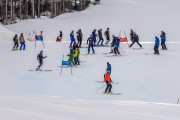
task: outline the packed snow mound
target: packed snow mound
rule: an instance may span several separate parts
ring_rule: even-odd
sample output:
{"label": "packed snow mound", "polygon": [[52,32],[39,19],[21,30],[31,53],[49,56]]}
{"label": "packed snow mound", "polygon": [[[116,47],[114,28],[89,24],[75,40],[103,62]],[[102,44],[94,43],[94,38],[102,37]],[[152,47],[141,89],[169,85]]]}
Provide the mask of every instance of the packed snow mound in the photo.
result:
{"label": "packed snow mound", "polygon": [[15,33],[11,31],[4,27],[0,24],[0,41],[12,41],[12,39]]}

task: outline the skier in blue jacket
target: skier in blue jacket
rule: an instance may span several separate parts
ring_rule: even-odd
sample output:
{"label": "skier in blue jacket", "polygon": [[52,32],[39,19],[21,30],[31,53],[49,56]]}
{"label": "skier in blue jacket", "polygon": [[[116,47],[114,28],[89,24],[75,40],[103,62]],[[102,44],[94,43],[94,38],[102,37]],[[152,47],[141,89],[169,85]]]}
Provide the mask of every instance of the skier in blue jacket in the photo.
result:
{"label": "skier in blue jacket", "polygon": [[94,45],[95,42],[92,35],[88,38],[87,42],[88,46],[88,55],[90,52],[90,47],[92,49],[93,53],[94,54],[95,54]]}
{"label": "skier in blue jacket", "polygon": [[96,41],[97,43],[96,36],[97,38],[96,30],[95,28],[92,33],[92,36],[94,40],[94,46],[96,46]]}
{"label": "skier in blue jacket", "polygon": [[74,32],[73,30],[70,34],[71,44],[70,42],[70,47],[72,47],[72,46],[75,41]]}
{"label": "skier in blue jacket", "polygon": [[111,75],[111,65],[108,61],[107,64],[106,72],[109,72]]}
{"label": "skier in blue jacket", "polygon": [[120,40],[118,37],[113,38],[115,39],[114,50],[115,55],[120,54],[119,50]]}
{"label": "skier in blue jacket", "polygon": [[159,50],[158,50],[160,42],[158,37],[156,35],[155,40],[154,50],[155,52],[153,53],[159,55]]}
{"label": "skier in blue jacket", "polygon": [[160,34],[161,42],[162,50],[167,50],[167,48],[165,44],[166,40],[166,33],[163,31],[161,31],[161,36]]}
{"label": "skier in blue jacket", "polygon": [[47,57],[46,55],[44,58],[43,53],[43,51],[41,50],[39,54],[37,56],[37,60],[39,61],[39,65],[36,69],[36,70],[40,70],[40,66],[41,67],[43,63],[43,59]]}

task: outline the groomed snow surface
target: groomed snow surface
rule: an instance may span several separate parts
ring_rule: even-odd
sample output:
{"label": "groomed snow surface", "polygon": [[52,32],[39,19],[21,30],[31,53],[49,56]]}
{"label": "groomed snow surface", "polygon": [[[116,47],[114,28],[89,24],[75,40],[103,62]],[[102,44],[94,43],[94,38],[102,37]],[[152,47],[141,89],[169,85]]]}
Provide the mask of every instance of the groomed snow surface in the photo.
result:
{"label": "groomed snow surface", "polygon": [[[180,106],[176,104],[180,94],[179,80],[180,76],[179,71],[180,49],[178,29],[180,28],[180,17],[178,12],[180,9],[178,6],[180,3],[178,0],[153,0],[149,1],[139,0],[102,0],[101,5],[91,6],[86,11],[64,14],[53,19],[48,19],[26,20],[13,25],[4,26],[0,25],[0,71],[1,75],[0,84],[0,120],[90,120],[176,120],[180,120]],[[167,33],[168,42],[176,42],[174,43],[167,43],[168,51],[161,51],[159,56],[153,54],[153,44],[143,44],[143,49],[137,51],[132,48],[140,48],[135,44],[131,49],[125,44],[121,44],[120,52],[123,56],[115,57],[107,57],[110,55],[102,54],[109,52],[111,48],[105,47],[95,47],[96,55],[87,55],[87,48],[82,48],[80,57],[81,65],[77,67],[73,67],[73,75],[71,75],[70,68],[64,68],[60,77],[60,68],[62,56],[69,54],[69,34],[71,30],[82,29],[84,35],[83,40],[86,41],[87,37],[91,34],[92,30],[102,28],[103,32],[108,26],[112,34],[119,35],[119,30],[126,31],[129,39],[129,29],[134,29],[140,37],[140,41],[147,42],[154,42],[154,37],[160,35],[160,31],[163,30]],[[34,30],[39,31],[44,30],[45,48],[44,50],[39,42],[36,49],[34,49],[34,43],[26,42],[27,47],[25,51],[11,51],[13,46],[12,39],[15,33],[30,32]],[[107,95],[103,94],[105,83],[99,83],[95,81],[103,81],[103,76],[105,72],[107,62],[110,62],[112,66],[112,73],[111,77],[114,82],[120,84],[113,84],[112,91],[121,95]],[[34,72],[36,71],[28,71],[36,68],[38,64],[36,57],[42,48],[44,52],[44,55],[48,56],[44,63],[43,69],[47,70],[51,69],[53,71]],[[63,42],[59,43],[54,42],[61,29],[64,33]],[[84,41],[83,46],[87,46]],[[103,88],[99,90],[102,86]]]}

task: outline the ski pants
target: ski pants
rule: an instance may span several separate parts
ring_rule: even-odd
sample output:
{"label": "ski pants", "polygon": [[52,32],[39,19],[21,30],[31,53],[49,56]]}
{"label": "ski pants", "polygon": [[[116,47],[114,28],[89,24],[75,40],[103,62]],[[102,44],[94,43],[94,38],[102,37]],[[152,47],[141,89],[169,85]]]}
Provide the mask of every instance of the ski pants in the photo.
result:
{"label": "ski pants", "polygon": [[43,62],[42,60],[39,60],[39,64],[38,68],[40,68],[42,66]]}
{"label": "ski pants", "polygon": [[135,42],[141,47],[143,46],[138,42],[140,41],[133,41],[131,45],[129,46],[132,47],[132,46]]}
{"label": "ski pants", "polygon": [[92,50],[94,55],[94,53],[95,53],[93,44],[89,44],[88,49],[88,55],[90,52],[90,47]]}
{"label": "ski pants", "polygon": [[[103,38],[99,38],[99,40],[97,44],[97,45],[103,45],[104,39]],[[100,43],[101,41],[101,44]]]}
{"label": "ski pants", "polygon": [[161,45],[163,50],[168,48],[166,46],[165,44],[165,41],[163,40],[161,40]]}
{"label": "ski pants", "polygon": [[70,47],[72,47],[72,45],[73,45],[75,41],[73,40],[71,40]]}
{"label": "ski pants", "polygon": [[26,46],[25,43],[25,42],[20,42],[20,50],[22,50],[22,47],[24,51]]}
{"label": "ski pants", "polygon": [[14,42],[14,46],[13,49],[16,49],[14,48],[18,49],[19,45],[17,41],[15,44]]}
{"label": "ski pants", "polygon": [[76,56],[74,59],[76,65],[80,65],[79,58],[79,56]]}
{"label": "ski pants", "polygon": [[154,46],[154,54],[159,54],[159,49],[158,51],[159,46]]}
{"label": "ski pants", "polygon": [[81,36],[78,40],[78,46],[81,47],[82,41],[82,40]]}
{"label": "ski pants", "polygon": [[117,45],[115,48],[114,46],[114,53],[116,54],[120,54],[118,47]]}
{"label": "ski pants", "polygon": [[106,37],[106,44],[105,42],[106,46],[109,42],[110,40],[110,37]]}
{"label": "ski pants", "polygon": [[105,90],[105,92],[108,92],[106,91],[111,92],[112,87],[111,83],[109,83],[106,81],[107,86]]}

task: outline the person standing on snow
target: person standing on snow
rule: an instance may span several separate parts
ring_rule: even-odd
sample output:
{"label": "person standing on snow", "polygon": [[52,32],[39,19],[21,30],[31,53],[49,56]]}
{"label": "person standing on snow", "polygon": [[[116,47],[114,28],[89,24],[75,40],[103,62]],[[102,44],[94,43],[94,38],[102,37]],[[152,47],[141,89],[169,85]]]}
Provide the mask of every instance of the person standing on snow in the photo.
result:
{"label": "person standing on snow", "polygon": [[153,53],[159,55],[159,50],[158,50],[160,42],[159,38],[156,36],[155,39],[154,51],[156,51]]}
{"label": "person standing on snow", "polygon": [[109,29],[108,27],[104,34],[106,38],[106,42],[105,45],[107,46],[110,40],[110,34]]}
{"label": "person standing on snow", "polygon": [[92,33],[92,36],[94,40],[94,46],[96,46],[96,41],[97,43],[96,36],[97,38],[96,30],[95,28]]}
{"label": "person standing on snow", "polygon": [[75,41],[74,32],[73,30],[70,34],[71,44],[70,42],[70,47],[72,47],[72,46]]}
{"label": "person standing on snow", "polygon": [[18,35],[16,34],[13,39],[14,45],[13,50],[18,50],[19,45],[18,40]]}
{"label": "person standing on snow", "polygon": [[130,31],[130,38],[131,42],[133,42],[133,38],[134,32],[131,28]]}
{"label": "person standing on snow", "polygon": [[114,52],[116,56],[117,54],[120,55],[119,48],[120,43],[120,39],[117,37],[115,37]]}
{"label": "person standing on snow", "polygon": [[74,60],[76,65],[80,65],[79,57],[80,55],[80,49],[78,45],[75,51],[74,58]]}
{"label": "person standing on snow", "polygon": [[81,29],[79,29],[76,34],[77,34],[77,39],[78,43],[77,43],[79,47],[81,47],[83,34],[82,33]]}
{"label": "person standing on snow", "polygon": [[106,94],[111,94],[112,92],[111,93],[112,85],[111,86],[112,80],[111,79],[110,72],[108,70],[104,75],[104,81],[106,82],[107,86],[104,92]]}
{"label": "person standing on snow", "polygon": [[88,55],[90,52],[90,47],[92,49],[93,53],[94,54],[95,54],[94,45],[95,42],[92,35],[88,38],[87,42],[88,46]]}
{"label": "person standing on snow", "polygon": [[60,34],[57,38],[56,42],[61,42],[62,40],[62,38],[63,34],[61,30],[60,33]]}
{"label": "person standing on snow", "polygon": [[[105,46],[103,44],[104,40],[102,34],[102,29],[99,29],[98,32],[99,42],[98,40],[97,46]],[[101,41],[101,45],[100,43]]]}
{"label": "person standing on snow", "polygon": [[140,47],[141,49],[142,47],[142,46],[139,42],[139,36],[134,32],[133,38],[133,42],[132,43],[129,47],[133,47],[131,46],[136,42]]}
{"label": "person standing on snow", "polygon": [[107,64],[106,72],[110,71],[109,72],[111,75],[111,65],[108,61]]}
{"label": "person standing on snow", "polygon": [[39,65],[36,69],[36,70],[40,70],[40,68],[43,64],[43,59],[47,57],[46,55],[44,58],[43,54],[43,50],[41,50],[39,54],[37,56],[37,60],[39,61]]}
{"label": "person standing on snow", "polygon": [[20,46],[20,50],[22,50],[22,47],[24,51],[26,46],[25,44],[25,40],[22,32],[19,38]]}
{"label": "person standing on snow", "polygon": [[116,39],[115,35],[112,35],[113,40],[112,38],[111,48],[110,46],[111,50],[110,54],[111,53],[114,53],[114,48],[113,50],[115,43]]}
{"label": "person standing on snow", "polygon": [[167,48],[165,44],[166,40],[166,33],[163,31],[161,31],[161,36],[160,34],[161,42],[162,50],[167,50]]}
{"label": "person standing on snow", "polygon": [[77,65],[76,64],[74,60],[74,50],[71,46],[70,49],[70,54],[66,55],[69,56],[69,60],[73,65]]}

